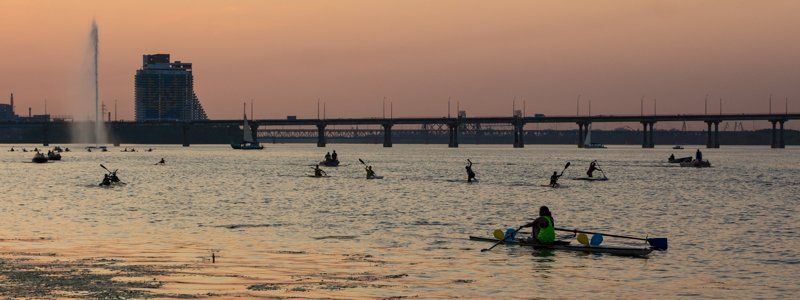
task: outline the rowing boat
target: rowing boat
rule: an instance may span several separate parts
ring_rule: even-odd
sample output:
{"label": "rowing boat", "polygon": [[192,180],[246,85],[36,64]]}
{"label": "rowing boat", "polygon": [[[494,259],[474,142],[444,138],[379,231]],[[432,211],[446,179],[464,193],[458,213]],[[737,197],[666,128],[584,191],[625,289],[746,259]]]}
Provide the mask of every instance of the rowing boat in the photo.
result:
{"label": "rowing boat", "polygon": [[572,178],[573,180],[592,181],[608,181],[608,178],[606,177],[579,177],[577,178]]}
{"label": "rowing boat", "polygon": [[[518,239],[506,242],[506,244],[533,247],[534,249],[545,250],[560,250],[600,254],[607,254],[623,256],[645,257],[654,250],[650,248],[619,247],[593,246],[561,244],[544,245],[533,243]],[[469,236],[470,240],[495,243],[500,242],[500,240],[493,238],[482,238],[484,237]]]}

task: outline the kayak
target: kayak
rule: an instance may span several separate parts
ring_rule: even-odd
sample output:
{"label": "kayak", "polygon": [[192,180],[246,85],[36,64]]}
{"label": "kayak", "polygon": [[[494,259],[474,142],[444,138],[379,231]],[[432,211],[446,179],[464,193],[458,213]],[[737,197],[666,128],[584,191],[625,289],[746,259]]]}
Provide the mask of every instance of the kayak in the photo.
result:
{"label": "kayak", "polygon": [[540,185],[541,187],[554,188],[566,188],[569,186],[560,185],[562,184],[557,184],[556,186],[552,186],[548,184],[544,184]]}
{"label": "kayak", "polygon": [[382,179],[385,177],[381,176],[375,176],[371,177],[367,177],[366,179]]}
{"label": "kayak", "polygon": [[668,159],[668,162],[671,163],[677,163],[690,162],[694,159],[690,156],[686,156],[688,157],[676,158],[672,159]]}
{"label": "kayak", "polygon": [[318,176],[312,175],[308,174],[310,175],[306,175],[309,177],[314,178],[326,178],[331,176],[326,175],[322,176]]}
{"label": "kayak", "polygon": [[339,166],[339,161],[337,160],[333,161],[321,161],[319,164],[319,165],[329,167],[335,167]]}
{"label": "kayak", "polygon": [[[607,254],[623,256],[645,257],[654,250],[650,248],[621,247],[593,246],[561,244],[544,245],[533,243],[518,239],[515,240],[506,242],[506,244],[513,245],[525,246],[540,250],[558,250],[579,252],[601,254]],[[470,240],[495,243],[499,242],[500,240],[493,238],[486,238],[473,236],[469,236]]]}
{"label": "kayak", "polygon": [[594,178],[596,177],[580,177],[578,178],[571,178],[574,180],[592,181],[608,181],[608,179],[607,177],[599,178],[601,177]]}

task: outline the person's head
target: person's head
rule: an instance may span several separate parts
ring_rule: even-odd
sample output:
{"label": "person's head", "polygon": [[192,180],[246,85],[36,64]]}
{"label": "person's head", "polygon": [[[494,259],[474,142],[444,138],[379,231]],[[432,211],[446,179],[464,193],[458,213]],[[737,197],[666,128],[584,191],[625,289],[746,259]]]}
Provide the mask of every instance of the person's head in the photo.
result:
{"label": "person's head", "polygon": [[545,216],[552,217],[551,213],[548,207],[546,206],[541,206],[539,212],[539,216]]}
{"label": "person's head", "polygon": [[557,175],[557,171],[554,171],[553,175],[556,176]]}

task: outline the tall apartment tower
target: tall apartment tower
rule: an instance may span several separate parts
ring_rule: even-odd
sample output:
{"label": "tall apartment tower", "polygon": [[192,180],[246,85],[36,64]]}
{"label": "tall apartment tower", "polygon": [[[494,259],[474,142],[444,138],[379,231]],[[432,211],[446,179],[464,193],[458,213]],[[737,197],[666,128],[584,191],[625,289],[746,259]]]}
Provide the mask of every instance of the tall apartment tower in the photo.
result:
{"label": "tall apartment tower", "polygon": [[192,64],[179,61],[170,62],[170,54],[143,55],[143,64],[141,69],[137,70],[135,77],[135,115],[136,121],[161,121],[165,120],[176,121],[206,120],[207,116],[193,89]]}

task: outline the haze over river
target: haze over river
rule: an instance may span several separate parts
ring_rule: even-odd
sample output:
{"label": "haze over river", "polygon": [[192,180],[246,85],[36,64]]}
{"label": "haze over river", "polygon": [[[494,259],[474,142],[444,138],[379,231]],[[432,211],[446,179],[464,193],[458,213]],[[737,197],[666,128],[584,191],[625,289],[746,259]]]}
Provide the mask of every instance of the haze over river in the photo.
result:
{"label": "haze over river", "polygon": [[[644,149],[634,146],[612,146],[608,149],[579,149],[572,145],[528,145],[522,150],[506,145],[465,145],[453,150],[444,145],[332,145],[320,149],[311,144],[267,145],[263,151],[236,151],[227,146],[134,146],[139,152],[122,154],[119,147],[104,152],[88,152],[73,144],[60,162],[30,164],[32,153],[8,152],[10,145],[0,146],[0,287],[0,296],[37,295],[30,280],[13,271],[36,262],[65,269],[85,268],[96,274],[113,274],[116,281],[144,282],[133,296],[258,296],[319,297],[520,298],[541,297],[654,298],[694,297],[733,298],[793,298],[800,295],[800,220],[800,148],[774,150],[764,146],[701,149],[714,167],[705,169],[683,168],[665,162],[671,152],[679,157],[693,154],[695,147]],[[637,236],[669,237],[669,251],[652,253],[647,259],[564,252],[542,252],[503,244],[486,253],[479,250],[492,245],[468,240],[469,235],[490,236],[495,228],[515,227],[535,217],[541,204],[551,207],[557,226]],[[312,165],[335,148],[343,166],[325,169],[331,178],[308,178]],[[587,182],[568,179],[582,176],[593,158],[611,179],[606,182]],[[97,187],[104,173],[101,164],[118,171],[124,185],[107,188]],[[572,162],[558,189],[541,187],[553,171],[560,171],[567,160]],[[91,291],[71,290],[55,284],[45,295],[95,295]],[[365,180],[359,157],[371,164],[383,180]],[[465,159],[471,158],[480,183],[465,183]],[[605,245],[630,245],[629,241],[606,237]],[[163,156],[166,166],[153,165]],[[13,269],[2,267],[2,263],[19,265]],[[130,272],[135,267],[150,271]],[[24,145],[28,150],[42,145]]]}

